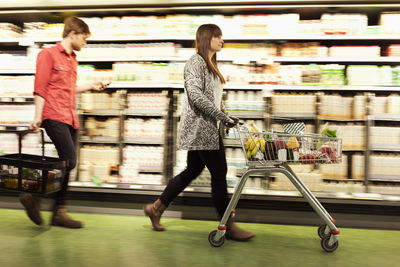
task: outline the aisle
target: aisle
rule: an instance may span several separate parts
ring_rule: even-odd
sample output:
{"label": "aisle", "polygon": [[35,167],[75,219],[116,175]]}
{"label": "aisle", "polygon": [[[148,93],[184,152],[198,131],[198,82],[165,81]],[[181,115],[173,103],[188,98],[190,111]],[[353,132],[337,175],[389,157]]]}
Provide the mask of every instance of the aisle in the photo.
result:
{"label": "aisle", "polygon": [[[47,226],[39,227],[32,224],[22,210],[0,209],[0,267],[17,266],[63,266],[113,266],[117,267],[128,266],[277,266],[380,266],[399,266],[400,231],[386,231],[342,228],[339,249],[333,253],[326,253],[321,249],[316,227],[240,223],[245,229],[256,233],[255,239],[249,243],[226,241],[222,248],[212,248],[207,241],[208,233],[217,226],[217,222],[192,220],[168,219],[163,220],[168,229],[165,233],[151,231],[148,219],[143,216],[126,216],[74,213],[72,217],[84,221],[86,228],[75,230]],[[45,212],[44,217],[48,222],[50,213]]]}

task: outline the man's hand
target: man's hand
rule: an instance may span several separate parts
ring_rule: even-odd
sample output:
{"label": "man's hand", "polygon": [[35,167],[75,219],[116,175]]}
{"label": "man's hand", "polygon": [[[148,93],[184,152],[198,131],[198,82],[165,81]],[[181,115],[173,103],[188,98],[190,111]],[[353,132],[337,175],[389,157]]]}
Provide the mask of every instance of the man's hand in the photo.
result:
{"label": "man's hand", "polygon": [[36,117],[29,127],[29,129],[36,133],[40,131],[40,126],[42,122],[41,119],[38,119]]}
{"label": "man's hand", "polygon": [[106,83],[102,82],[94,82],[92,85],[92,89],[97,91],[101,91],[107,88],[107,87],[110,83],[111,82]]}

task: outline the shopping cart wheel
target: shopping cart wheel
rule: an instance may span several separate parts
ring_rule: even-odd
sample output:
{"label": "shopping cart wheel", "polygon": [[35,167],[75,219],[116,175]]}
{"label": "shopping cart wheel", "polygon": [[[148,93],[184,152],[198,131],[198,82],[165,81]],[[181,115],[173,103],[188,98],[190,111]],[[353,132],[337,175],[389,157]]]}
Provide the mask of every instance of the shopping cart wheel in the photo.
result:
{"label": "shopping cart wheel", "polygon": [[330,236],[327,236],[321,239],[321,245],[323,249],[327,252],[331,252],[335,251],[338,247],[338,241],[337,241],[331,245],[329,245],[329,242]]}
{"label": "shopping cart wheel", "polygon": [[223,236],[217,241],[214,240],[215,235],[216,235],[218,230],[215,230],[211,232],[210,233],[208,237],[209,242],[212,246],[217,247],[219,247],[223,245],[225,240],[225,236]]}
{"label": "shopping cart wheel", "polygon": [[326,235],[325,230],[327,226],[326,224],[323,224],[319,226],[318,229],[318,236],[322,239],[326,237],[331,235],[330,230]]}

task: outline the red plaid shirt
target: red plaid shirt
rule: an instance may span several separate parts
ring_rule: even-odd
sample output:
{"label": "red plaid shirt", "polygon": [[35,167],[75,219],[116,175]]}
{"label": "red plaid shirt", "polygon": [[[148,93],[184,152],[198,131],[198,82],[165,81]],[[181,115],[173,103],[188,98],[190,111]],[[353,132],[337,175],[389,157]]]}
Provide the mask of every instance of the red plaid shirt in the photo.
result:
{"label": "red plaid shirt", "polygon": [[77,70],[78,63],[74,51],[70,56],[59,42],[56,45],[42,50],[38,55],[36,66],[34,93],[44,98],[45,102],[42,115],[42,121],[49,119],[65,123],[76,129],[79,127],[79,121],[75,110],[76,102],[76,92]]}

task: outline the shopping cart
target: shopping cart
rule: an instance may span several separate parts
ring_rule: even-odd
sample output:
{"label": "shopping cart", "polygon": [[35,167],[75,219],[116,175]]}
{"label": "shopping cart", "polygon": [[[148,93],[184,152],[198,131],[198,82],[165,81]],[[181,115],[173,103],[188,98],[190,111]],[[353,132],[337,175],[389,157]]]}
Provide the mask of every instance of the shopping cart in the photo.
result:
{"label": "shopping cart", "polygon": [[338,245],[339,230],[336,227],[333,219],[307,187],[296,175],[288,164],[318,164],[316,163],[329,164],[340,163],[342,158],[341,139],[313,134],[291,134],[273,131],[264,131],[262,132],[252,131],[246,126],[241,125],[234,128],[235,134],[240,140],[243,151],[246,161],[247,169],[242,176],[235,188],[234,192],[217,230],[212,231],[209,235],[208,239],[211,245],[215,247],[221,247],[225,240],[226,224],[229,217],[235,215],[235,209],[248,177],[253,174],[258,173],[266,173],[277,172],[285,174],[325,223],[318,227],[318,234],[321,239],[321,245],[324,250],[328,252],[332,252],[337,249]]}
{"label": "shopping cart", "polygon": [[18,153],[2,155],[0,157],[0,188],[2,189],[41,194],[49,194],[60,190],[64,176],[66,167],[66,162],[58,158],[50,157],[45,157],[44,138],[44,133],[41,129],[42,155],[22,154],[22,139],[26,135],[33,132],[29,130],[1,130],[0,134],[6,133],[11,134],[16,134],[18,137]]}

